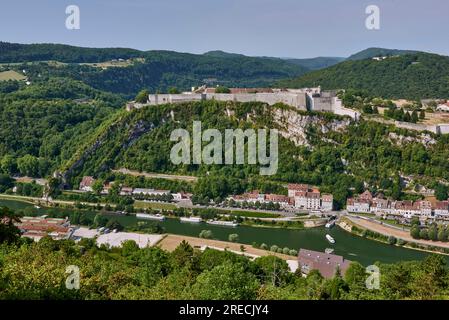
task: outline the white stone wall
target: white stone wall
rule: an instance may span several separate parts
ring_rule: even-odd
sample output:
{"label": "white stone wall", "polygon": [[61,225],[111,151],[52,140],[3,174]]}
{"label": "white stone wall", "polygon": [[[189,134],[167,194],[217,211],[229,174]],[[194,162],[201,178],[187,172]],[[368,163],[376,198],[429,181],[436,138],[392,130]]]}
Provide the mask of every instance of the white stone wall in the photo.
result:
{"label": "white stone wall", "polygon": [[449,134],[449,124],[441,124],[437,125],[437,130],[439,134]]}
{"label": "white stone wall", "polygon": [[332,211],[333,209],[333,202],[322,201],[321,208],[324,211]]}
{"label": "white stone wall", "polygon": [[357,212],[365,213],[369,213],[370,211],[370,205],[367,203],[354,203],[356,204],[347,206],[347,211],[350,212],[359,213]]}
{"label": "white stone wall", "polygon": [[273,105],[277,103],[283,103],[297,108],[301,110],[306,110],[306,98],[305,93],[276,92],[274,93],[246,93],[236,94],[214,93],[210,93],[206,94],[206,99],[210,100],[214,99],[218,101],[226,101],[249,102],[257,102],[255,101],[266,103],[270,105]]}
{"label": "white stone wall", "polygon": [[201,94],[150,94],[148,97],[149,101],[148,104],[151,105],[156,105],[170,103],[176,103],[185,102],[200,101],[205,99],[205,96]]}

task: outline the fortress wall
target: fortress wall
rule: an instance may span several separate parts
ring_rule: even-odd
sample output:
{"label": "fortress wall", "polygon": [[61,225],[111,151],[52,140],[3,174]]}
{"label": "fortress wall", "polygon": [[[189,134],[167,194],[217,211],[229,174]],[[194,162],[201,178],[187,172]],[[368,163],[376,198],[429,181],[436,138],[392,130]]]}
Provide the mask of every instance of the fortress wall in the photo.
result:
{"label": "fortress wall", "polygon": [[333,113],[343,116],[348,116],[355,120],[358,120],[360,117],[360,113],[354,110],[342,107],[337,107],[333,109]]}
{"label": "fortress wall", "polygon": [[214,100],[212,99],[219,101],[234,101],[235,99],[235,95],[230,93],[207,93],[206,96],[206,100]]}
{"label": "fortress wall", "polygon": [[243,102],[251,102],[260,101],[256,99],[256,94],[251,93],[249,94],[241,93],[239,94],[234,94],[234,101]]}
{"label": "fortress wall", "polygon": [[435,133],[437,133],[437,127],[432,125],[427,125],[411,123],[398,121],[395,121],[396,128],[397,127],[412,130],[420,131],[424,131],[426,130]]}
{"label": "fortress wall", "polygon": [[276,93],[254,93],[228,94],[216,93],[206,94],[206,99],[209,100],[214,99],[218,101],[228,101],[249,102],[253,102],[257,101],[273,105],[277,103],[281,102],[294,107],[305,110],[306,108],[306,98],[305,94],[300,94],[284,92],[278,92]]}
{"label": "fortress wall", "polygon": [[183,102],[200,101],[204,99],[204,98],[202,94],[150,94],[148,97],[149,101],[148,105],[155,105],[167,103],[176,103]]}
{"label": "fortress wall", "polygon": [[270,105],[273,105],[277,103],[283,103],[297,108],[302,110],[306,110],[306,97],[304,93],[277,92],[278,93],[256,93],[256,100],[259,101],[264,102]]}
{"label": "fortress wall", "polygon": [[312,98],[313,102],[311,108],[312,106],[312,111],[326,111],[331,112],[333,108],[333,102],[334,98],[332,97],[316,97]]}

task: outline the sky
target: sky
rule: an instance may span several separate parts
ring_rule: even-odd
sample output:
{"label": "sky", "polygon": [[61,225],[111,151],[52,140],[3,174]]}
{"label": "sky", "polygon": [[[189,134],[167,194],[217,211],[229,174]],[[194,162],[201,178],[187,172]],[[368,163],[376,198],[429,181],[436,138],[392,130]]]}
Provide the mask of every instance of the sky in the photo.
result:
{"label": "sky", "polygon": [[[449,0],[125,0],[0,0],[0,41],[19,43],[59,43],[91,47],[126,47],[144,50],[172,50],[181,52],[202,53],[212,50],[220,50],[254,56],[268,56],[302,58],[321,56],[334,56],[345,57],[369,47],[377,47],[418,50],[449,55]],[[70,5],[78,5],[80,12],[80,30],[70,30],[66,28],[66,8]],[[368,5],[377,5],[380,11],[380,30],[368,30],[364,21],[369,17],[365,11]]]}

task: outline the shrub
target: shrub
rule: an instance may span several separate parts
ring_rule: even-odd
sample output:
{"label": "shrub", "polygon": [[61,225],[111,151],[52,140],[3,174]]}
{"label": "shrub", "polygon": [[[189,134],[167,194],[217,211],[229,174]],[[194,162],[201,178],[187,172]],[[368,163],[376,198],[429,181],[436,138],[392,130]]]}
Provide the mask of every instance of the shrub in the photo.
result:
{"label": "shrub", "polygon": [[199,235],[200,238],[209,239],[213,238],[213,235],[212,231],[208,230],[202,230]]}
{"label": "shrub", "polygon": [[394,236],[389,236],[388,238],[388,242],[391,246],[392,245],[396,244],[397,240]]}

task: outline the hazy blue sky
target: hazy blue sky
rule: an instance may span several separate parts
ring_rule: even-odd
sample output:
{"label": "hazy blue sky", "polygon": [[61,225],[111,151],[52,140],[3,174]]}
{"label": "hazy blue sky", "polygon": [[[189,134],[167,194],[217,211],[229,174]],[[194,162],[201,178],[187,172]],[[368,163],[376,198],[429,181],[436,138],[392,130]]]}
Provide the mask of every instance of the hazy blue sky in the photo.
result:
{"label": "hazy blue sky", "polygon": [[[130,47],[144,50],[161,49],[198,53],[217,49],[249,55],[291,57],[346,56],[365,48],[375,46],[404,49],[415,49],[449,55],[449,0],[145,0],[2,0],[0,6],[0,41],[24,43],[51,42],[93,47]],[[367,30],[365,26],[365,8],[369,5],[379,5],[381,12],[381,29],[377,31]],[[81,30],[67,30],[65,26],[65,7],[72,4],[78,5],[81,12]]]}

